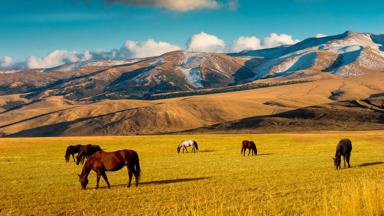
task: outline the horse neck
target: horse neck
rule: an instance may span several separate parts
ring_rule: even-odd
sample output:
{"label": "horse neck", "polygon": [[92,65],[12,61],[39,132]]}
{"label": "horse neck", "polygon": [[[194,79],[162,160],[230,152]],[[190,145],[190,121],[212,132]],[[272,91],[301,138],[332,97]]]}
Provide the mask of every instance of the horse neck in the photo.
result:
{"label": "horse neck", "polygon": [[338,149],[337,150],[335,154],[335,158],[340,158],[342,155],[342,150]]}
{"label": "horse neck", "polygon": [[77,156],[78,159],[81,160],[86,157],[86,154],[87,150],[88,149],[84,148],[80,150]]}
{"label": "horse neck", "polygon": [[70,155],[70,148],[68,148],[66,149],[65,158],[68,159],[69,159]]}
{"label": "horse neck", "polygon": [[89,174],[91,170],[91,165],[92,161],[90,157],[85,163],[82,170],[81,177],[85,177],[86,178]]}

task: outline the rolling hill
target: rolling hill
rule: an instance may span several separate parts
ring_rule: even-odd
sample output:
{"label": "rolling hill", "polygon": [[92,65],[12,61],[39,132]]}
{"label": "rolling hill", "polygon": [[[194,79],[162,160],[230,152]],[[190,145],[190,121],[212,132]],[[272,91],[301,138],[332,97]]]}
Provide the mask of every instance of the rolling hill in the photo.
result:
{"label": "rolling hill", "polygon": [[365,33],[346,32],[339,35],[317,38],[310,38],[293,45],[261,50],[245,51],[238,53],[206,53],[178,51],[143,59],[107,60],[66,64],[54,68],[29,70],[12,73],[0,73],[0,133],[9,136],[107,135],[152,134],[187,132],[218,132],[225,131],[240,132],[266,132],[316,130],[348,130],[383,129],[384,57],[383,48],[384,36]]}

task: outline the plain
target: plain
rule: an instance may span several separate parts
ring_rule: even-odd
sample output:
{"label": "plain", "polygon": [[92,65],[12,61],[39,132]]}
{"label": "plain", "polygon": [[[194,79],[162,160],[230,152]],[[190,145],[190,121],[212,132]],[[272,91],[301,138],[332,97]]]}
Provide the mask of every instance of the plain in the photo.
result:
{"label": "plain", "polygon": [[[0,214],[7,215],[198,215],[384,215],[384,138],[383,131],[368,131],[366,132],[337,132],[294,134],[232,134],[143,136],[87,137],[23,138],[4,138],[0,140],[0,179],[2,183],[0,187]],[[84,144],[91,143],[100,145],[106,152],[121,149],[135,149],[139,154],[142,171],[142,180],[138,187],[127,188],[127,172],[125,168],[117,172],[107,174],[112,186],[110,190],[105,188],[105,182],[101,180],[101,189],[95,191],[95,173],[91,173],[87,190],[81,191],[77,175],[81,172],[82,166],[77,166],[71,161],[67,164],[64,159],[66,145],[78,143]],[[337,142],[344,137],[351,138],[353,145],[351,160],[352,168],[334,171],[332,159]],[[179,142],[184,139],[195,139],[199,144],[200,153],[177,154],[176,149]],[[254,140],[258,149],[258,156],[240,156],[241,142],[244,138]]]}

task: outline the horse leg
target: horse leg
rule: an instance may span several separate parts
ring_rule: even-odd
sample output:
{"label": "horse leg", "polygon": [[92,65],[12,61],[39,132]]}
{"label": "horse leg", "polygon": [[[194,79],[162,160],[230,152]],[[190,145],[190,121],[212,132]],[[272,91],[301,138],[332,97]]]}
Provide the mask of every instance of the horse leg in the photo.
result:
{"label": "horse leg", "polygon": [[185,149],[188,154],[188,150],[186,146],[184,146]]}
{"label": "horse leg", "polygon": [[348,154],[346,159],[348,164],[348,168],[350,168],[350,154]]}
{"label": "horse leg", "polygon": [[133,167],[132,168],[128,168],[128,174],[129,178],[128,187],[130,187],[133,174],[132,175],[132,171]]}
{"label": "horse leg", "polygon": [[346,156],[343,156],[344,164],[344,168],[346,168]]}
{"label": "horse leg", "polygon": [[248,149],[248,157],[250,155],[251,151],[251,149]]}
{"label": "horse leg", "polygon": [[99,182],[101,174],[100,172],[97,172],[97,176],[96,189],[100,188],[99,187]]}
{"label": "horse leg", "polygon": [[107,185],[110,190],[110,185],[108,181],[108,179],[106,175],[105,171],[101,171],[101,174],[103,178],[107,184]]}
{"label": "horse leg", "polygon": [[74,154],[72,154],[72,156],[75,163],[75,161]]}

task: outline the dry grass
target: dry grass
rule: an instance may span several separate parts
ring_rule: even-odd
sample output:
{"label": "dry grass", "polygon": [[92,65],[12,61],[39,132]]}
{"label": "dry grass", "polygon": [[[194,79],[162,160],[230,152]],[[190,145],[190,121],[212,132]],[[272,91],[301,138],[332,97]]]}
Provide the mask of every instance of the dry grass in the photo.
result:
{"label": "dry grass", "polygon": [[[21,132],[20,136],[52,136],[69,135],[73,136],[86,135],[120,135],[153,134],[182,131],[199,128],[221,123],[253,117],[267,116],[316,105],[321,106],[335,101],[328,99],[335,90],[343,92],[337,99],[341,101],[367,98],[373,94],[384,92],[384,73],[377,73],[359,77],[343,78],[337,76],[323,77],[317,81],[234,92],[155,100],[105,100],[89,104],[76,103],[71,105],[61,97],[49,97],[20,109],[16,109],[8,112],[0,113],[0,132],[10,135]],[[19,96],[0,97],[0,105],[9,101],[18,100]],[[341,108],[349,109],[350,108],[341,106]],[[368,129],[364,126],[359,129]],[[368,127],[374,129],[379,127]]]}
{"label": "dry grass", "polygon": [[[235,215],[384,215],[384,138],[383,133],[379,132],[307,134],[239,135],[192,135],[200,144],[201,153],[176,155],[176,146],[179,141],[188,137],[182,135],[168,136],[107,137],[76,137],[1,139],[0,150],[1,179],[0,194],[0,214],[9,215]],[[95,176],[92,172],[88,190],[81,191],[77,175],[82,168],[72,163],[65,163],[63,156],[66,146],[75,143],[92,143],[101,145],[107,151],[125,148],[134,149],[138,151],[143,172],[142,183],[139,187],[126,188],[127,174],[126,169],[108,174],[112,189],[92,189],[95,185]],[[337,141],[345,136],[353,140],[352,168],[339,171],[333,171],[332,159]],[[240,157],[240,140],[245,139],[255,139],[260,155],[255,157]],[[102,179],[101,186],[106,186]]]}

